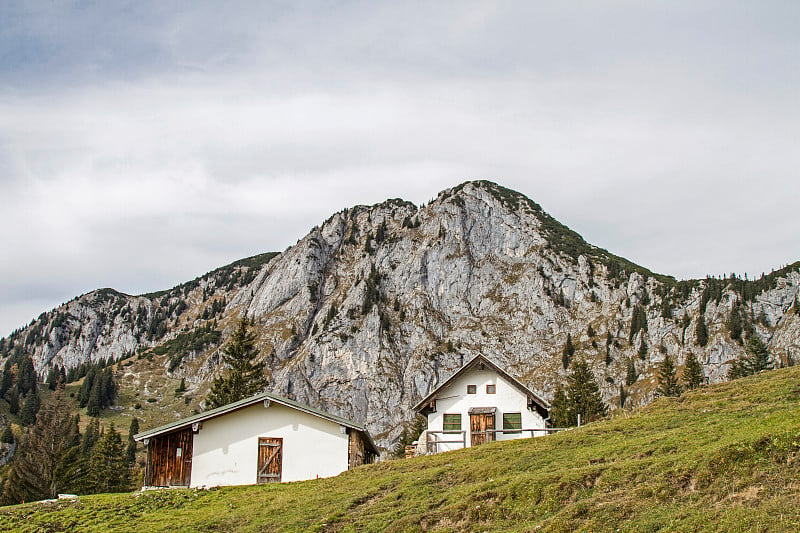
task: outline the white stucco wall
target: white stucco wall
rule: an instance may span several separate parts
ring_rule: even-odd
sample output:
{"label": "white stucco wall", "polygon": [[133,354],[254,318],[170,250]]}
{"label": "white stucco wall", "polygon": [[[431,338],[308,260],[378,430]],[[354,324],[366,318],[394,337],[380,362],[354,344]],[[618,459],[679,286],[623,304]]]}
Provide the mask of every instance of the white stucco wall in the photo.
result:
{"label": "white stucco wall", "polygon": [[257,480],[258,443],[259,437],[283,438],[282,481],[293,481],[333,476],[347,470],[349,435],[341,432],[339,424],[272,402],[268,408],[259,403],[204,421],[201,430],[194,435],[191,487],[256,484]]}
{"label": "white stucco wall", "polygon": [[[470,447],[470,434],[469,409],[475,407],[495,407],[495,429],[502,429],[503,421],[503,413],[521,413],[522,429],[536,429],[545,427],[545,422],[538,413],[527,408],[527,396],[511,383],[490,369],[480,370],[474,368],[467,371],[438,393],[436,401],[436,411],[428,414],[428,431],[439,431],[443,430],[443,414],[461,414],[461,429],[466,431],[466,446]],[[508,434],[496,433],[496,440],[508,440],[531,437],[531,432],[523,432],[518,434]],[[462,443],[439,444],[438,451],[444,451],[462,448]],[[436,434],[437,438],[444,440],[457,440],[461,436],[457,434]],[[496,384],[496,394],[486,394],[486,384]],[[467,394],[467,385],[476,385],[476,394]],[[544,432],[537,432],[535,436],[542,436]]]}

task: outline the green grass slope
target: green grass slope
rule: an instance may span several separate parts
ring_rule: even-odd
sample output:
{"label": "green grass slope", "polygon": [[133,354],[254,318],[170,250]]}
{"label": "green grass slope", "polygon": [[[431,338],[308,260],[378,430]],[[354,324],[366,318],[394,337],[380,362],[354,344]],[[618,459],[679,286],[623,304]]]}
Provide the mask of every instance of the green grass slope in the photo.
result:
{"label": "green grass slope", "polygon": [[0,509],[0,530],[35,531],[475,531],[800,531],[800,386],[800,366],[714,386],[673,399],[661,399],[637,413],[628,414],[549,437],[488,444],[478,448],[363,467],[334,478],[288,484],[206,490],[183,490],[81,497],[78,503],[30,504]]}

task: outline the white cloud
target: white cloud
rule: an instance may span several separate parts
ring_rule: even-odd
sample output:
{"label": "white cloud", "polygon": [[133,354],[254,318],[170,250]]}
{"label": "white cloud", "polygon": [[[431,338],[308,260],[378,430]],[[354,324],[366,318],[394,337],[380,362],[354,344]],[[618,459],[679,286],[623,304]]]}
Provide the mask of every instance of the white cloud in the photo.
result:
{"label": "white cloud", "polygon": [[108,285],[133,293],[165,288],[246,255],[286,248],[334,211],[398,196],[419,203],[468,178],[490,178],[528,195],[591,242],[659,271],[683,277],[733,271],[757,273],[796,259],[800,219],[796,212],[800,108],[796,101],[800,73],[793,4],[719,10],[712,4],[586,5],[477,3],[361,4],[197,4],[179,9],[141,2],[124,11],[105,5],[88,10],[23,4],[0,11],[7,24],[0,45],[11,52],[0,60],[0,239],[8,250],[0,262],[0,334],[30,320],[29,301],[49,307],[91,288]]}

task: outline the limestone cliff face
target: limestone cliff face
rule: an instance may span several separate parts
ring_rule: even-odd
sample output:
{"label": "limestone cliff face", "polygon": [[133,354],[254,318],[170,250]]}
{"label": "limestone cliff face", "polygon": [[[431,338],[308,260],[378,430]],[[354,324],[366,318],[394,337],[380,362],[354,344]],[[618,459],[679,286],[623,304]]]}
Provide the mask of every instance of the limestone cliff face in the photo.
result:
{"label": "limestone cliff face", "polygon": [[[752,325],[778,358],[800,357],[800,321],[794,308],[800,286],[800,265],[796,264],[751,285],[706,280],[679,282],[653,273],[588,244],[525,197],[488,182],[470,182],[443,192],[425,208],[395,199],[370,207],[359,206],[339,212],[283,253],[244,260],[161,294],[132,297],[106,290],[85,295],[44,316],[14,336],[13,342],[34,354],[36,368],[42,373],[51,363],[69,366],[161,346],[216,320],[222,339],[210,345],[188,342],[164,361],[165,371],[202,385],[217,371],[219,342],[224,342],[234,320],[242,313],[253,319],[273,391],[366,423],[382,445],[389,445],[412,415],[410,407],[472,356],[482,352],[548,399],[565,374],[562,351],[569,333],[576,348],[576,356],[588,359],[609,403],[617,403],[620,385],[630,394],[630,402],[645,403],[653,397],[655,366],[669,353],[681,366],[690,351],[698,356],[710,381],[723,380],[731,360],[744,353],[741,343],[731,338],[729,322],[733,312]],[[697,346],[695,333],[702,307],[710,338],[705,346]],[[632,387],[623,384],[629,358],[635,361],[640,378]],[[646,315],[646,324],[631,331],[637,313]]]}

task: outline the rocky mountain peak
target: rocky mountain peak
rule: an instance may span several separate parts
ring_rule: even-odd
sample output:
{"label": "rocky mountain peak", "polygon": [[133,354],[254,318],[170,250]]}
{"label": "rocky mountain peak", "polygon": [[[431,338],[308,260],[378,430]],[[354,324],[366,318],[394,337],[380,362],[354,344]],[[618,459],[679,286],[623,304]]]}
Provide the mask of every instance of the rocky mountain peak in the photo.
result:
{"label": "rocky mountain peak", "polygon": [[[198,409],[219,363],[218,351],[238,317],[244,314],[255,322],[262,360],[273,391],[366,423],[382,445],[390,445],[413,415],[409,408],[474,355],[487,355],[545,398],[550,398],[572,357],[582,357],[590,363],[607,401],[618,404],[622,388],[628,405],[650,401],[655,387],[654,368],[668,353],[681,365],[690,352],[699,357],[709,381],[723,380],[730,361],[744,351],[741,339],[731,335],[730,318],[735,313],[782,358],[800,357],[796,303],[800,277],[800,262],[750,283],[736,278],[679,281],[655,273],[590,244],[523,195],[488,181],[470,181],[441,192],[431,203],[420,207],[398,199],[340,210],[281,254],[264,254],[223,267],[170,290],[148,295],[128,296],[106,289],[79,298],[51,311],[0,344],[4,359],[23,351],[31,354],[41,375],[51,365],[73,366],[88,360],[131,358],[125,363],[132,387],[141,387],[139,365],[159,365],[165,378],[190,382]],[[701,316],[709,332],[707,342],[698,344],[695,331]],[[569,334],[576,353],[565,355],[564,345]],[[638,377],[630,384],[626,377],[632,364]]]}

